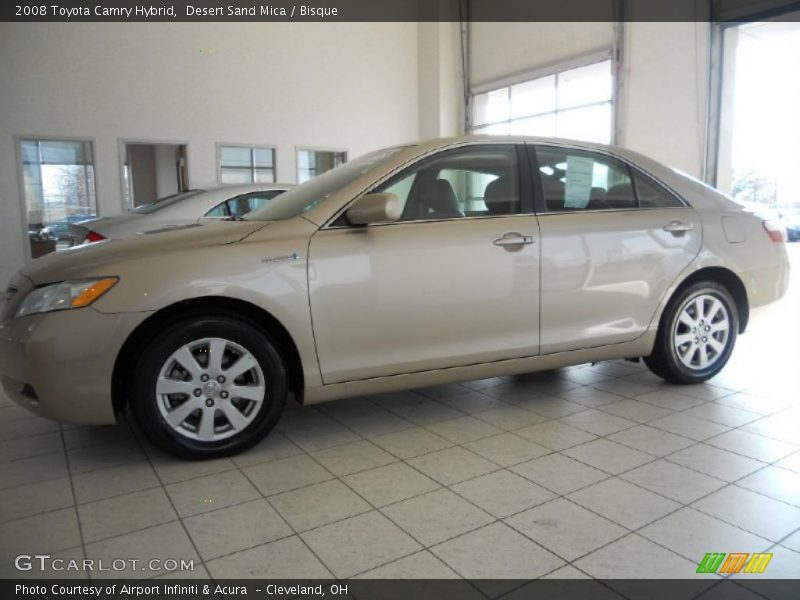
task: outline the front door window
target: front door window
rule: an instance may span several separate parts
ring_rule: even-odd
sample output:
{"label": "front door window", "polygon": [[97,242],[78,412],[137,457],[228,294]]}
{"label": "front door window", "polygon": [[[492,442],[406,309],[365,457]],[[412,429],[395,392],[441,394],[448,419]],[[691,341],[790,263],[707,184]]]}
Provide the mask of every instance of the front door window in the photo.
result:
{"label": "front door window", "polygon": [[437,220],[468,217],[518,214],[522,211],[517,172],[516,150],[513,145],[490,145],[450,151],[414,166],[385,184],[375,191],[395,193],[399,197],[403,208],[401,221]]}

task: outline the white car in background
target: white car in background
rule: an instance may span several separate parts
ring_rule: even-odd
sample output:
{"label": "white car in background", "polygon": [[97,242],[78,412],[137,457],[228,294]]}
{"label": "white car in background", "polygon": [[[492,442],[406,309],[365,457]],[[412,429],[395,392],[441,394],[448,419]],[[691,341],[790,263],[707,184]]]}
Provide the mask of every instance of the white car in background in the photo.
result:
{"label": "white car in background", "polygon": [[289,184],[253,184],[247,185],[224,186],[208,190],[192,190],[175,194],[135,208],[125,214],[111,217],[103,217],[70,225],[69,229],[74,245],[84,243],[124,237],[133,234],[173,227],[191,225],[210,219],[221,219],[238,220],[244,215],[263,206],[271,200],[291,187]]}

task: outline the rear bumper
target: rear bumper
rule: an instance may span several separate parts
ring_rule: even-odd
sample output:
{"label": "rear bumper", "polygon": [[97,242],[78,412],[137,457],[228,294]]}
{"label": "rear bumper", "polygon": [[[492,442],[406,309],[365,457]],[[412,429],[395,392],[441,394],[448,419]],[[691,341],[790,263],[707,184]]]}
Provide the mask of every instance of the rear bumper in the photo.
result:
{"label": "rear bumper", "polygon": [[41,416],[65,422],[92,425],[116,423],[111,394],[113,370],[116,358],[126,338],[150,313],[104,314],[90,307],[82,309],[33,315],[0,323],[0,381],[5,392],[11,400]]}
{"label": "rear bumper", "polygon": [[772,264],[747,270],[741,274],[745,284],[750,308],[757,308],[780,300],[786,293],[789,285],[790,267],[785,248],[782,247],[779,260]]}

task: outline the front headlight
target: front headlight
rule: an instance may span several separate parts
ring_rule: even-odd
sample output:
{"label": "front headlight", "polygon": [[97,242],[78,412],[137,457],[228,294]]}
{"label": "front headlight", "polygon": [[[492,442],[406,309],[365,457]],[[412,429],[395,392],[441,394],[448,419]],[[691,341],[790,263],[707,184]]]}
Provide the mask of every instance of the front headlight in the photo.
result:
{"label": "front headlight", "polygon": [[98,299],[114,286],[120,280],[116,277],[85,280],[78,280],[66,281],[38,288],[30,292],[25,298],[17,310],[15,317],[19,317],[32,314],[86,307]]}

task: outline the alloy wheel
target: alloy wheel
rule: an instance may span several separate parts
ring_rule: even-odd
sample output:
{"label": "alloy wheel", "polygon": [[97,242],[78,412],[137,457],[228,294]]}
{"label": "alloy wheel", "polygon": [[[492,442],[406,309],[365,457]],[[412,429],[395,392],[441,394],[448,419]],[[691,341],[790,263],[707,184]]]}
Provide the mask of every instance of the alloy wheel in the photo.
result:
{"label": "alloy wheel", "polygon": [[228,438],[239,433],[253,422],[264,400],[266,388],[263,370],[252,353],[237,343],[221,338],[204,338],[183,345],[169,356],[160,370],[156,384],[156,401],[161,414],[167,424],[178,433],[186,437],[204,442],[214,442]]}
{"label": "alloy wheel", "polygon": [[704,293],[687,300],[679,312],[673,332],[673,345],[678,358],[685,367],[697,371],[707,369],[713,365],[723,356],[730,337],[731,320],[728,308],[721,299],[712,294]]}

